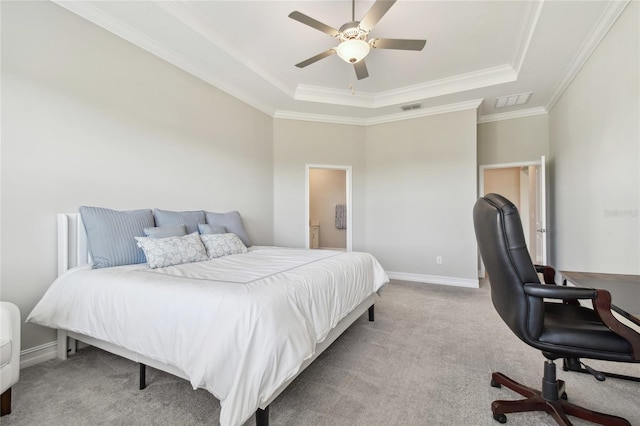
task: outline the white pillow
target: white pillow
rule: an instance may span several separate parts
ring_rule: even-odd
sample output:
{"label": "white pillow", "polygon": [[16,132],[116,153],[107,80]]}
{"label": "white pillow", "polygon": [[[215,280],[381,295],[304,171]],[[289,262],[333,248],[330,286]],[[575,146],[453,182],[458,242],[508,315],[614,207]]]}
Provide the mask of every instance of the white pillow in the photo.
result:
{"label": "white pillow", "polygon": [[233,233],[226,233],[224,234],[202,234],[200,237],[206,248],[208,258],[211,259],[234,254],[247,253],[247,248],[239,237]]}
{"label": "white pillow", "polygon": [[206,250],[197,232],[183,236],[179,236],[162,238],[135,237],[138,245],[143,250],[151,269],[181,264],[208,260]]}

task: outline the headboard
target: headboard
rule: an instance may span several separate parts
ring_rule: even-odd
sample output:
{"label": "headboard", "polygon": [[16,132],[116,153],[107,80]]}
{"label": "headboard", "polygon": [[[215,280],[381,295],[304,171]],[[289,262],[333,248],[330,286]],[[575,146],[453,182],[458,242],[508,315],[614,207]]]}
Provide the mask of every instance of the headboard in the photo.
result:
{"label": "headboard", "polygon": [[58,249],[58,276],[73,267],[90,263],[90,257],[88,251],[86,232],[80,214],[76,213],[66,214],[62,213],[57,215]]}

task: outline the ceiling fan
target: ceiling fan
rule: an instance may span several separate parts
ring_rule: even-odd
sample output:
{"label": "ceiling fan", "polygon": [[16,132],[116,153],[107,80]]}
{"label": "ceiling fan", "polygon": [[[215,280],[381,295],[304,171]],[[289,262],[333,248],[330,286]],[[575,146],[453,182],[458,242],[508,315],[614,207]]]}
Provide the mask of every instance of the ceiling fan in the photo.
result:
{"label": "ceiling fan", "polygon": [[426,40],[396,39],[375,38],[367,41],[368,34],[393,5],[397,0],[377,0],[368,11],[361,21],[355,21],[355,0],[352,0],[352,21],[346,23],[338,30],[297,11],[291,12],[288,17],[325,33],[340,40],[340,44],[336,47],[323,52],[297,64],[296,67],[303,68],[336,53],[345,61],[354,65],[355,71],[358,81],[369,76],[364,59],[371,49],[388,49],[421,51],[426,44]]}

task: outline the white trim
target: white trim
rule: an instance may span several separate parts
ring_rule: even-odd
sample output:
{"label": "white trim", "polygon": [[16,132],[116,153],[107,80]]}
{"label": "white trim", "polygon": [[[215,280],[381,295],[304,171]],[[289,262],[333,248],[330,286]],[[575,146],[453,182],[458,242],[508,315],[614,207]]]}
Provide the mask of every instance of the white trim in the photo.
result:
{"label": "white trim", "polygon": [[313,102],[368,108],[376,108],[397,105],[407,102],[414,102],[418,99],[426,99],[516,81],[518,76],[516,72],[511,65],[505,64],[494,67],[423,83],[374,94],[365,92],[353,94],[350,90],[327,89],[319,86],[299,85],[296,89],[294,99]]}
{"label": "white trim", "polygon": [[20,368],[26,368],[57,357],[57,341],[52,341],[50,342],[21,351],[20,356]]}
{"label": "white trim", "polygon": [[539,115],[547,114],[549,112],[543,107],[535,107],[535,108],[513,111],[481,116],[478,120],[478,124],[493,122],[511,119],[521,118]]}
{"label": "white trim", "polygon": [[483,99],[477,99],[473,100],[452,104],[403,112],[367,119],[367,125],[373,125],[424,117],[447,113],[462,111],[472,109],[477,109],[483,101]]}
{"label": "white trim", "polygon": [[378,117],[370,118],[354,118],[335,116],[322,115],[309,113],[300,113],[292,111],[276,111],[274,118],[305,121],[321,122],[337,124],[344,124],[365,126],[381,124],[424,117],[441,114],[462,111],[472,109],[477,109],[483,101],[483,99],[476,99],[474,100],[434,107],[396,113]]}
{"label": "white trim", "polygon": [[520,71],[525,58],[536,28],[540,14],[543,8],[544,0],[540,0],[536,2],[530,2],[527,4],[525,13],[520,27],[521,29],[518,45],[512,62],[514,68],[519,75]]}
{"label": "white trim", "polygon": [[432,275],[409,273],[388,271],[386,272],[390,279],[415,282],[453,286],[471,288],[479,288],[479,280],[476,278],[474,279],[464,278]]}
{"label": "white trim", "polygon": [[351,252],[352,250],[352,192],[352,166],[338,165],[312,164],[306,164],[305,169],[305,247],[310,249],[310,242],[309,238],[310,230],[310,219],[309,204],[310,200],[309,181],[309,173],[310,169],[320,169],[343,170],[346,172],[346,199],[347,217],[346,240],[346,251]]}
{"label": "white trim", "polygon": [[560,98],[589,58],[628,4],[630,0],[623,0],[621,1],[610,1],[594,27],[570,63],[561,79],[556,86],[544,107],[547,111],[551,110]]}
{"label": "white trim", "polygon": [[[534,160],[534,161],[503,163],[483,165],[480,165],[478,171],[479,178],[478,181],[478,197],[484,196],[484,173],[486,170],[495,169],[528,167],[529,166],[541,166],[542,164],[541,160]],[[486,276],[486,272],[485,267],[479,252],[478,253],[478,260],[480,268],[479,269],[478,275],[480,279],[484,278]]]}
{"label": "white trim", "polygon": [[296,120],[303,121],[350,125],[366,126],[366,118],[349,117],[337,116],[291,111],[276,110],[273,117],[277,119]]}
{"label": "white trim", "polygon": [[200,66],[196,65],[168,47],[150,38],[121,21],[108,14],[86,1],[70,1],[52,0],[53,3],[101,27],[123,39],[174,65],[192,75],[212,85],[247,104],[271,116],[275,113],[273,107],[268,105],[237,87],[219,78]]}
{"label": "white trim", "polygon": [[197,2],[193,3],[192,2],[158,1],[155,4],[199,34],[208,41],[222,50],[228,55],[238,61],[272,85],[290,97],[294,97],[294,92],[293,88],[260,67],[248,56],[243,54],[237,49],[235,49],[217,33],[213,30],[216,26],[205,14],[196,7]]}

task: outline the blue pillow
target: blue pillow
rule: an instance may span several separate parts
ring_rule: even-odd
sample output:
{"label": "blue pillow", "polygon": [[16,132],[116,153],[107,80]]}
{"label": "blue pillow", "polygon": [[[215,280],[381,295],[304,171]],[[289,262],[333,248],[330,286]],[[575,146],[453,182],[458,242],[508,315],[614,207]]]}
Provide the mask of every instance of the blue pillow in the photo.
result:
{"label": "blue pillow", "polygon": [[144,227],[154,227],[154,219],[151,209],[124,211],[118,211],[104,208],[81,206],[79,209],[86,232],[89,252],[93,261],[92,267],[96,269],[123,265],[145,263],[146,259],[144,252],[137,245],[135,237],[144,237]]}
{"label": "blue pillow", "polygon": [[198,224],[198,229],[200,234],[223,234],[227,233],[227,229],[223,226],[207,224]]}
{"label": "blue pillow", "polygon": [[178,225],[176,226],[152,227],[144,228],[144,233],[146,237],[153,238],[164,238],[169,237],[182,236],[187,235],[185,225]]}
{"label": "blue pillow", "polygon": [[207,224],[221,226],[225,227],[227,232],[236,234],[242,241],[246,247],[250,247],[251,245],[249,238],[244,228],[241,216],[236,210],[231,212],[223,213],[218,213],[206,212],[206,220]]}
{"label": "blue pillow", "polygon": [[160,227],[180,225],[185,225],[188,234],[198,231],[198,224],[202,223],[202,224],[206,223],[205,212],[201,210],[199,211],[168,211],[157,209],[155,209],[153,214],[155,218],[155,222],[156,226]]}

